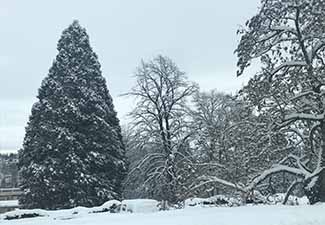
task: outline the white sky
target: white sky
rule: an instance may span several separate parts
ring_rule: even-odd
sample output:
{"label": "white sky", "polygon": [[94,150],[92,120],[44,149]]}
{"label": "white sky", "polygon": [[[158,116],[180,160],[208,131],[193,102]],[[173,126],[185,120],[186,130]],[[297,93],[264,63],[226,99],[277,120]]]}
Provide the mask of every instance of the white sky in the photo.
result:
{"label": "white sky", "polygon": [[15,151],[21,147],[24,131],[32,105],[36,101],[35,96],[42,80],[46,76],[54,58],[57,54],[56,45],[61,33],[74,19],[78,19],[81,25],[87,29],[93,49],[98,54],[103,73],[107,80],[109,89],[112,95],[118,115],[122,123],[126,120],[125,115],[132,107],[132,100],[117,96],[128,91],[134,83],[133,74],[141,59],[147,60],[159,54],[166,55],[176,62],[182,71],[186,72],[190,80],[197,82],[203,90],[215,89],[228,92],[236,92],[250,76],[248,75],[238,78],[235,73],[236,69],[236,58],[233,52],[238,42],[237,29],[256,12],[259,5],[259,0],[240,1],[236,0],[125,0],[95,0],[91,1],[63,0],[50,1],[34,0],[25,1],[13,0],[0,0],[0,152],[9,151]]}

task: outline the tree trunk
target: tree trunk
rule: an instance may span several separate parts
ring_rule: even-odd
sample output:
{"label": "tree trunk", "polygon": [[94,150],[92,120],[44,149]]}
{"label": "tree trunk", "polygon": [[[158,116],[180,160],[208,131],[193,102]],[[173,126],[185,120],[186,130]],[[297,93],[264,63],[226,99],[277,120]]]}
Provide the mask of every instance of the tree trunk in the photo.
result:
{"label": "tree trunk", "polygon": [[312,178],[305,181],[305,192],[310,202],[310,204],[314,204],[318,202],[325,202],[325,150],[325,122],[321,122],[322,147],[320,151],[321,151],[319,155],[319,162],[318,169],[322,169],[321,170],[318,175]]}
{"label": "tree trunk", "polygon": [[175,169],[173,161],[175,159],[169,159],[170,162],[168,163],[169,171],[166,175],[167,182],[167,186],[166,195],[165,194],[166,198],[164,199],[168,200],[169,203],[175,203],[177,202],[177,198],[176,194],[177,184],[175,179],[176,175]]}
{"label": "tree trunk", "polygon": [[320,175],[316,176],[312,179],[307,179],[305,182],[305,191],[306,195],[309,200],[310,204],[314,204],[318,202],[325,202],[325,169],[324,169],[318,174]]}

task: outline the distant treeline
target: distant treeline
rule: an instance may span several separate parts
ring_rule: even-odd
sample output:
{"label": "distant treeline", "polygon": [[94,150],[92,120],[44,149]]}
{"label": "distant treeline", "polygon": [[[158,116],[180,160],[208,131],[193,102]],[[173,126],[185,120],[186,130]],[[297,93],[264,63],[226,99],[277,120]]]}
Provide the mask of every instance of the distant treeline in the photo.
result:
{"label": "distant treeline", "polygon": [[18,158],[17,154],[0,154],[0,188],[7,188],[14,187],[18,187],[18,168],[17,166]]}

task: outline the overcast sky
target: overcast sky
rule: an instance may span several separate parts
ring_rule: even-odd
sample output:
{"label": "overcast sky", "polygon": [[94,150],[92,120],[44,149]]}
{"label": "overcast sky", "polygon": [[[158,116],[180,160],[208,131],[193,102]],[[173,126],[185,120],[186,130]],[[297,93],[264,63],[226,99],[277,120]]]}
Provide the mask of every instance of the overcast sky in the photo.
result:
{"label": "overcast sky", "polygon": [[132,107],[132,100],[117,96],[128,91],[134,83],[133,74],[141,59],[147,60],[159,54],[166,55],[176,62],[182,71],[186,72],[190,80],[197,82],[204,91],[215,89],[227,92],[234,92],[241,87],[248,78],[247,74],[240,78],[236,78],[236,58],[233,52],[238,42],[237,28],[253,15],[257,11],[259,0],[240,1],[236,0],[104,0],[81,1],[65,0],[48,1],[40,0],[19,1],[8,0],[0,0],[0,152],[11,150],[15,151],[21,147],[24,135],[24,131],[32,105],[36,101],[35,97],[42,80],[46,75],[57,53],[56,46],[62,32],[74,19],[78,19],[81,25],[87,29],[92,47],[99,57],[103,73],[107,80],[109,89],[112,95],[118,115],[122,123],[126,121],[125,115]]}

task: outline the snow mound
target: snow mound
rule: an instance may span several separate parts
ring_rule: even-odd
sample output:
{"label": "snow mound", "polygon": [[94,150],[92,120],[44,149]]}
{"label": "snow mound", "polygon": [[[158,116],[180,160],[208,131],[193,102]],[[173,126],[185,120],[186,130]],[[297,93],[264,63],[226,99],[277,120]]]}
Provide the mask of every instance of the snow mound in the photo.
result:
{"label": "snow mound", "polygon": [[191,207],[195,206],[199,206],[203,205],[203,202],[207,199],[203,198],[188,198],[190,199],[186,199],[185,202],[185,207],[189,206]]}
{"label": "snow mound", "polygon": [[116,204],[116,206],[121,205],[121,202],[117,200],[111,200],[106,202],[100,207],[105,208],[110,208],[115,206]]}
{"label": "snow mound", "polygon": [[131,200],[123,200],[121,206],[121,212],[143,213],[148,213],[155,212],[159,211],[159,202],[155,200],[151,199],[133,199]]}
{"label": "snow mound", "polygon": [[106,202],[102,205],[97,207],[93,207],[89,208],[85,207],[77,207],[69,209],[53,210],[48,210],[34,209],[24,210],[18,209],[6,213],[1,216],[0,219],[7,220],[20,219],[38,217],[47,217],[50,215],[55,220],[66,220],[75,218],[89,214],[98,213],[102,213],[106,212],[113,213],[119,212],[121,204],[121,202],[116,200],[111,200],[107,202]]}
{"label": "snow mound", "polygon": [[117,200],[111,200],[104,203],[104,204],[98,207],[93,207],[89,213],[98,213],[105,212],[116,213],[120,211],[121,206],[121,202]]}
{"label": "snow mound", "polygon": [[48,217],[49,215],[47,211],[39,209],[27,210],[22,210],[18,209],[10,212],[8,212],[2,215],[1,216],[0,218],[4,220],[22,219],[26,218],[41,217]]}
{"label": "snow mound", "polygon": [[98,207],[93,207],[89,208],[85,207],[77,207],[69,209],[55,210],[44,210],[38,209],[22,210],[18,209],[14,211],[8,212],[2,215],[0,219],[7,220],[19,219],[37,217],[46,217],[51,216],[55,220],[68,220],[81,217],[85,217],[89,214],[102,213],[117,213],[121,212],[144,213],[150,213],[159,211],[159,202],[155,200],[149,199],[134,199],[132,200],[125,200],[121,202],[116,200],[111,200]]}

